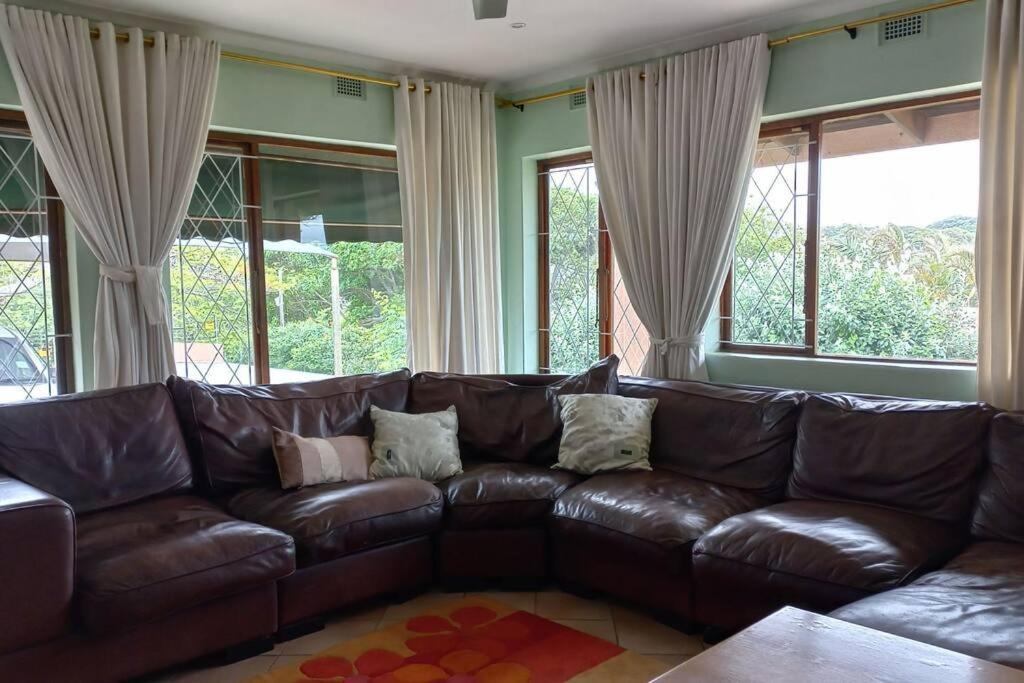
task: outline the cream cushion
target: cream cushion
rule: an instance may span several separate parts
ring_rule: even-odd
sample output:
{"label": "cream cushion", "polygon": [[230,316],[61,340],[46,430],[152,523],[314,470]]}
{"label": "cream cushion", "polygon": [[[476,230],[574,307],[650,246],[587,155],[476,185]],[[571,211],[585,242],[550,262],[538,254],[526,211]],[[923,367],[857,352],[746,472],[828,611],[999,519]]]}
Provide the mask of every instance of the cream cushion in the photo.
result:
{"label": "cream cushion", "polygon": [[374,428],[370,474],[374,479],[407,476],[434,482],[462,473],[462,469],[457,436],[458,432],[458,420],[455,406],[450,406],[446,411],[418,414],[411,414],[384,410],[371,405],[371,418]]}
{"label": "cream cushion", "polygon": [[628,470],[650,470],[649,456],[651,436],[651,420],[657,405],[657,399],[643,399],[604,394],[559,395],[563,427],[556,468],[589,475],[601,472]]}

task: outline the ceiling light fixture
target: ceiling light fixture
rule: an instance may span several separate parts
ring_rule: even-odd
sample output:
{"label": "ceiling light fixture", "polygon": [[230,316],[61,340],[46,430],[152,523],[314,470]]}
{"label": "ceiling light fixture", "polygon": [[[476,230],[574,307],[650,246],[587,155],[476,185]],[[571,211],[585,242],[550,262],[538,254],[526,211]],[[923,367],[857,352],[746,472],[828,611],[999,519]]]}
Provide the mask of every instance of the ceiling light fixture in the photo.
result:
{"label": "ceiling light fixture", "polygon": [[514,29],[522,29],[526,27],[526,23],[524,22],[514,22],[510,24],[510,27]]}

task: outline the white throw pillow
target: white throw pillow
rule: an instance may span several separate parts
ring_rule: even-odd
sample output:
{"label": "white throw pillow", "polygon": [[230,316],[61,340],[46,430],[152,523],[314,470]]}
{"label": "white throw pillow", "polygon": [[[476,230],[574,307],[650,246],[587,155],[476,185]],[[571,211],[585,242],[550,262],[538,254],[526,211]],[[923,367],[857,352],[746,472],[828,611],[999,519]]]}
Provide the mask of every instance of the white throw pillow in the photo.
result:
{"label": "white throw pillow", "polygon": [[651,436],[651,422],[658,400],[633,398],[604,394],[559,395],[563,428],[556,467],[587,475],[602,472],[628,470],[651,470],[649,455]]}
{"label": "white throw pillow", "polygon": [[411,414],[384,410],[371,405],[371,418],[374,428],[370,473],[373,479],[406,476],[436,482],[461,473],[462,469],[457,437],[458,423],[456,409],[453,405],[444,411],[431,413]]}

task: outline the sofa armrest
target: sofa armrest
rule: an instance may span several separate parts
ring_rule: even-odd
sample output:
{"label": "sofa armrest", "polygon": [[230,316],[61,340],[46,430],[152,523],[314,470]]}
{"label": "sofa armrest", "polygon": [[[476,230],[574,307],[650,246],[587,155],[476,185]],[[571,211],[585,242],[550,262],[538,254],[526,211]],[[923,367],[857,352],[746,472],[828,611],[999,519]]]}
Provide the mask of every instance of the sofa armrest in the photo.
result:
{"label": "sofa armrest", "polygon": [[67,503],[16,479],[0,474],[0,603],[3,607],[3,614],[0,618],[0,652],[7,652],[51,639],[63,633],[68,627],[74,580],[75,536],[75,523],[73,511]]}

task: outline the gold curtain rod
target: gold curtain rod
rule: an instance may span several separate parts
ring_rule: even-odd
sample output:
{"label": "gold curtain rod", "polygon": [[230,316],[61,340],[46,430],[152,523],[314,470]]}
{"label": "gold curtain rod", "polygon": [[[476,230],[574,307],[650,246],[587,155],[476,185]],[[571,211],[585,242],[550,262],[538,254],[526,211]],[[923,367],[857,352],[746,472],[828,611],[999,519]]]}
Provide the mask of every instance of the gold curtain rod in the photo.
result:
{"label": "gold curtain rod", "polygon": [[[312,66],[240,53],[222,50],[220,54],[221,58],[308,73],[333,77],[339,77],[394,88],[400,87],[399,81],[338,70]],[[130,39],[130,35],[126,32],[116,32],[115,37],[118,42],[127,43]],[[143,40],[144,46],[151,47],[155,44],[152,36],[145,36]],[[101,31],[97,28],[92,28],[89,33],[93,39],[98,39]],[[415,83],[408,86],[410,91],[416,91]],[[431,92],[431,88],[428,84],[425,89],[426,94]]]}
{"label": "gold curtain rod", "polygon": [[[972,0],[943,0],[943,1],[915,8],[889,13],[875,17],[867,18],[791,35],[768,41],[768,47],[773,48],[785,45],[796,41],[843,31],[847,31],[854,38],[858,28],[883,22],[961,5],[974,1]],[[513,106],[519,108],[529,104],[533,104],[576,94],[587,92],[587,86],[580,86],[518,100],[504,102],[501,106]],[[644,80],[645,74],[641,73],[640,77]]]}
{"label": "gold curtain rod", "polygon": [[[876,17],[863,19],[791,35],[769,41],[768,47],[772,48],[785,45],[795,41],[824,35],[841,31],[848,31],[854,37],[858,28],[883,22],[969,3],[974,0],[945,0],[928,5],[890,13]],[[398,81],[355,73],[227,51],[221,51],[221,58],[308,73],[349,79],[394,88],[401,87]],[[501,107],[513,106],[521,109],[523,106],[586,92],[585,85],[514,101],[496,97],[495,101]],[[115,38],[120,42],[127,42],[131,39],[127,32],[118,32]],[[143,40],[145,46],[154,46],[153,36],[146,36]],[[100,32],[98,28],[92,28],[90,34],[93,39],[99,38]],[[414,92],[416,85],[410,83],[409,90]],[[426,86],[425,92],[431,92],[430,86]],[[641,72],[641,80],[646,76]]]}

